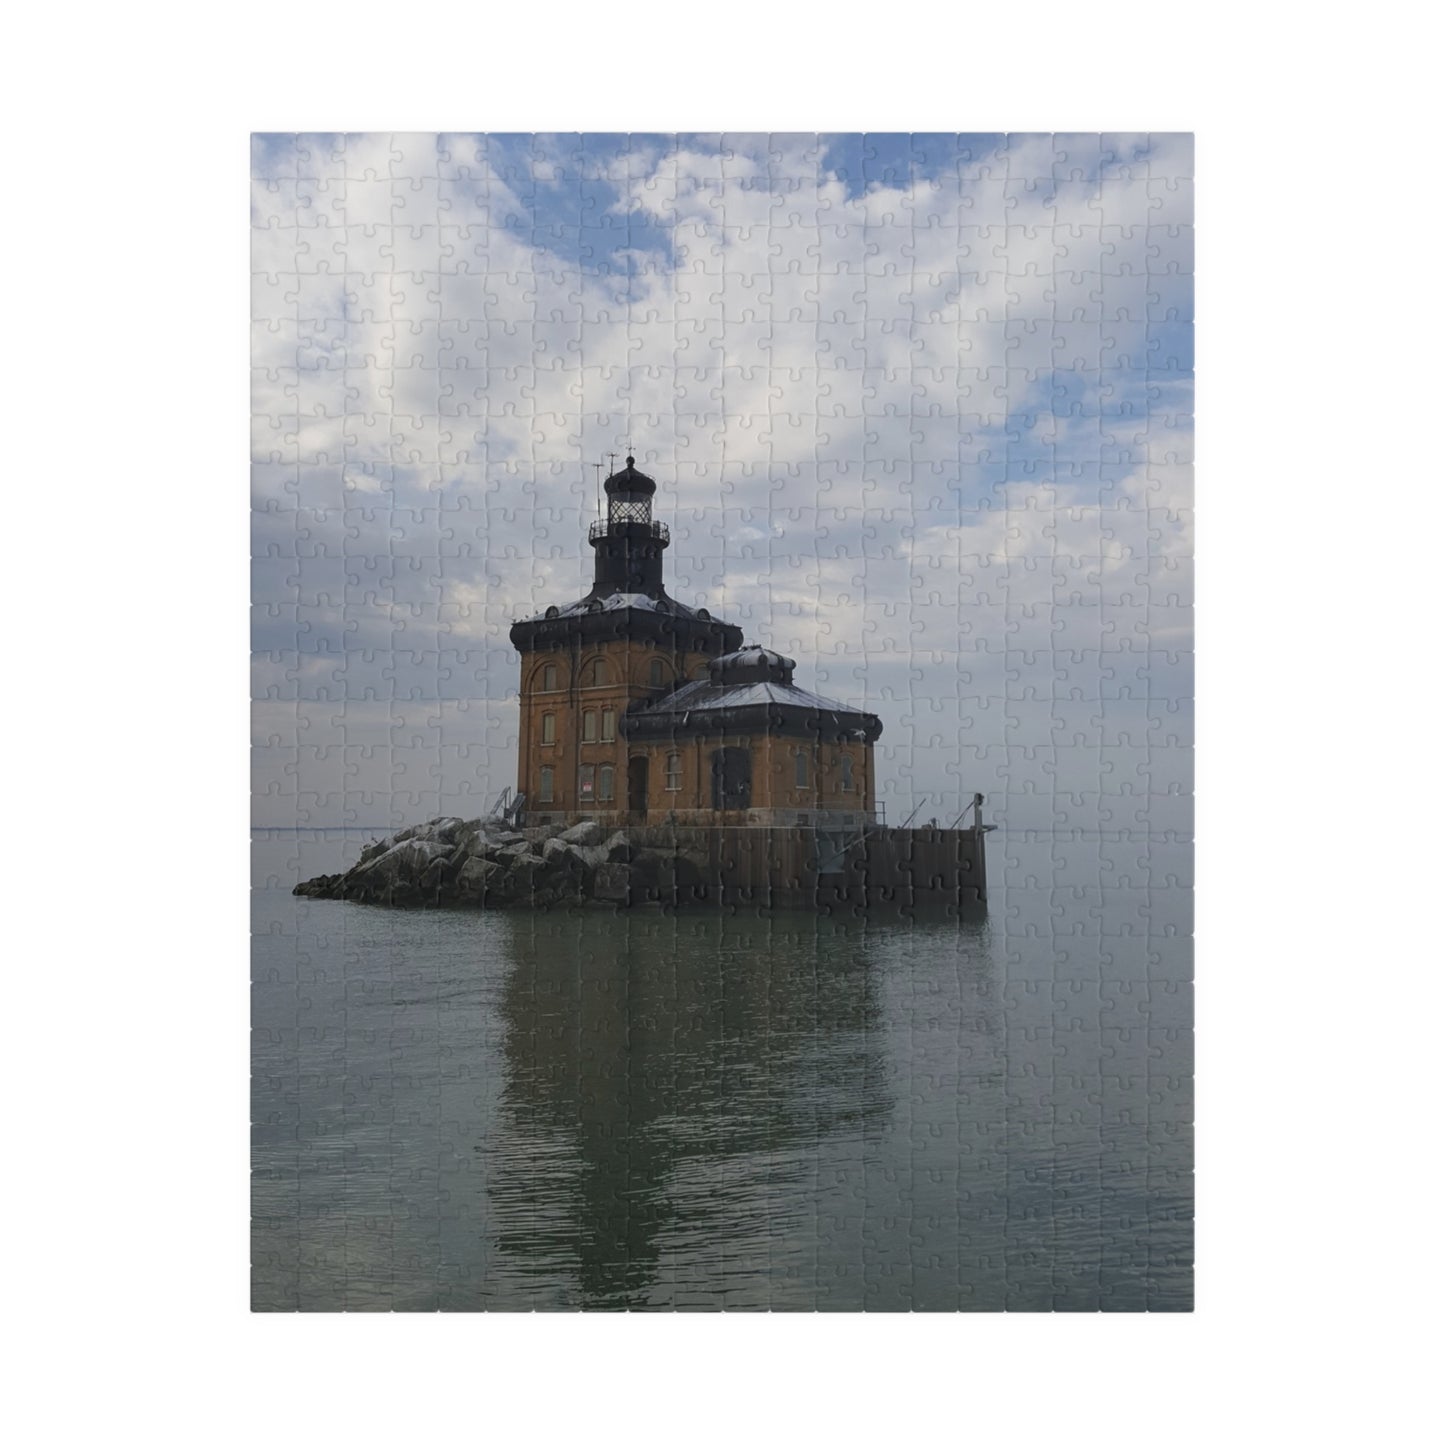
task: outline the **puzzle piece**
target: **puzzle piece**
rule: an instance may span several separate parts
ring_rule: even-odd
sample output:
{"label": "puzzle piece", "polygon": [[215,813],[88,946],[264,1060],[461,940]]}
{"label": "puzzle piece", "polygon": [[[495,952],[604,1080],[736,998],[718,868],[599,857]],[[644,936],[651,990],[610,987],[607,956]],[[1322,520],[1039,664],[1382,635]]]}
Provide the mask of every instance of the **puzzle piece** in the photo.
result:
{"label": "puzzle piece", "polygon": [[1192,140],[1178,134],[263,135],[253,141],[253,1280],[257,1310],[1186,1310],[1191,1308]]}

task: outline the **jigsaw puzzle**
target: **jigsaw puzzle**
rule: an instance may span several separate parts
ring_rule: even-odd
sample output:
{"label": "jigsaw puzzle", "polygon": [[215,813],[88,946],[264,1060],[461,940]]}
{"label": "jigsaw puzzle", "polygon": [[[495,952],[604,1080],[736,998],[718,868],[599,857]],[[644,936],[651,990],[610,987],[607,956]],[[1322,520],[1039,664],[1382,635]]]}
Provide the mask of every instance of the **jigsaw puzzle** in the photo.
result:
{"label": "jigsaw puzzle", "polygon": [[1185,134],[258,135],[253,139],[254,729],[252,1300],[257,1311],[588,1310],[1184,1311],[1192,1308],[1191,742],[1192,140]]}

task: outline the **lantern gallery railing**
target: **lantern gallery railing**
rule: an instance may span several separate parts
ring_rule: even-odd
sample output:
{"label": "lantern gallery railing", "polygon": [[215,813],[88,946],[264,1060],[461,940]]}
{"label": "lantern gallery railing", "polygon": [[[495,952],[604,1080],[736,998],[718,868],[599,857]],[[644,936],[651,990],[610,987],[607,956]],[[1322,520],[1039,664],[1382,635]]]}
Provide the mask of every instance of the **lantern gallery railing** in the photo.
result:
{"label": "lantern gallery railing", "polygon": [[648,523],[624,521],[620,522],[614,519],[594,522],[589,526],[588,541],[612,535],[627,535],[627,529],[641,526],[646,528],[648,535],[665,543],[670,540],[669,529],[665,523],[658,521]]}

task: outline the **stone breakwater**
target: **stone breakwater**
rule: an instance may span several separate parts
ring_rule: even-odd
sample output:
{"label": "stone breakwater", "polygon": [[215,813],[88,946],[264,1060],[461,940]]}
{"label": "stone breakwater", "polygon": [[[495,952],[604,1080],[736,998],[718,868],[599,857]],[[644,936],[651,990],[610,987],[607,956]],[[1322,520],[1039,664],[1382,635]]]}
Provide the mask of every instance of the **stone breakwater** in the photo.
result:
{"label": "stone breakwater", "polygon": [[701,888],[707,859],[680,847],[650,847],[620,830],[609,833],[594,821],[512,831],[495,820],[440,817],[367,845],[354,867],[344,873],[320,876],[299,884],[292,891],[299,896],[400,906],[547,907],[590,904],[617,905],[691,897]]}
{"label": "stone breakwater", "polygon": [[349,872],[310,879],[292,890],[302,896],[408,907],[449,906],[500,908],[666,905],[677,906],[800,907],[836,911],[987,907],[983,830],[729,826],[705,828],[667,823],[607,827],[595,821],[514,830],[499,820],[442,817],[369,844]]}

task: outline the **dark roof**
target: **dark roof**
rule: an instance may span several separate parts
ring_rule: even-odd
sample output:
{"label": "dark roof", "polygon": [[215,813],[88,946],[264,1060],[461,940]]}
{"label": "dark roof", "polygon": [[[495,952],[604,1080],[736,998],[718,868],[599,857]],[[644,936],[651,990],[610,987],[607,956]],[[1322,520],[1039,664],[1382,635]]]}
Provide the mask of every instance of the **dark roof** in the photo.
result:
{"label": "dark roof", "polygon": [[640,738],[667,737],[699,732],[773,733],[875,741],[883,728],[876,715],[815,694],[791,683],[794,661],[768,649],[750,647],[718,658],[709,663],[709,679],[689,682],[653,702],[633,705],[620,720],[624,736]]}
{"label": "dark roof", "polygon": [[666,595],[631,591],[617,591],[598,596],[592,593],[569,604],[549,607],[537,614],[514,623],[509,633],[513,645],[524,651],[560,645],[578,638],[584,641],[637,640],[707,652],[725,652],[741,643],[742,633],[738,626],[712,616],[705,608],[693,608]]}
{"label": "dark roof", "polygon": [[659,597],[637,592],[617,592],[602,596],[589,595],[565,605],[549,607],[525,621],[532,621],[630,609],[657,613],[689,619],[710,620],[712,615],[704,608],[694,609],[666,595]]}
{"label": "dark roof", "polygon": [[655,480],[635,468],[635,457],[628,455],[624,468],[608,476],[604,483],[604,491],[609,495],[620,492],[625,493],[653,495],[657,490]]}

